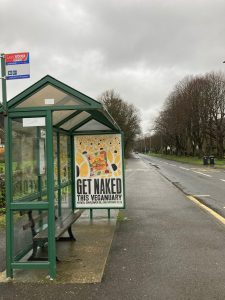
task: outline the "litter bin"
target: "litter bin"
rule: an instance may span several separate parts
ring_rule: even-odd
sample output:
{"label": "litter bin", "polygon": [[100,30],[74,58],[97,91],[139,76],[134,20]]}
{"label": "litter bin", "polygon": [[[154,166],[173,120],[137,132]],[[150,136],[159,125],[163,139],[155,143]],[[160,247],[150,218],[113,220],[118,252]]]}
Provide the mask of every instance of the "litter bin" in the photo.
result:
{"label": "litter bin", "polygon": [[208,161],[209,157],[208,156],[204,156],[203,159],[203,163],[204,165],[208,165]]}
{"label": "litter bin", "polygon": [[209,156],[210,165],[214,165],[215,163],[215,158],[212,154],[211,156]]}

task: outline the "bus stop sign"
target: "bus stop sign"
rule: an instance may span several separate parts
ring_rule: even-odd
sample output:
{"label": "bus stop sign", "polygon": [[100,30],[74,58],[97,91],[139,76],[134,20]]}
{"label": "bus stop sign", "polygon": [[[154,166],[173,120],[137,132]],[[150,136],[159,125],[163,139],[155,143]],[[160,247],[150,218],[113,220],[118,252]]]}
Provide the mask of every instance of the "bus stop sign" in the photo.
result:
{"label": "bus stop sign", "polygon": [[6,81],[7,80],[30,78],[30,67],[29,56],[29,52],[21,52],[23,53],[19,53],[5,54],[6,77]]}

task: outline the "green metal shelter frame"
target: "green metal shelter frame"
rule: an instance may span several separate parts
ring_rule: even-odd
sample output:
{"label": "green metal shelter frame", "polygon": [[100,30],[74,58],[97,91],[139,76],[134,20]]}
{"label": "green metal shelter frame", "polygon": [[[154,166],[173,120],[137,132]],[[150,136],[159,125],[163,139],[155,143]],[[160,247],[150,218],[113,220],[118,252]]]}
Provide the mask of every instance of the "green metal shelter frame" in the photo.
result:
{"label": "green metal shelter frame", "polygon": [[[55,210],[60,217],[68,209],[74,211],[75,207],[74,202],[75,188],[74,135],[122,133],[119,127],[101,103],[89,97],[52,77],[47,75],[9,101],[6,108],[0,107],[0,112],[5,115],[5,156],[6,202],[6,221],[7,225],[6,240],[7,265],[6,272],[7,277],[13,277],[13,269],[48,269],[50,278],[56,278],[56,252],[55,229]],[[16,225],[29,210],[39,215],[46,214],[46,227],[48,227],[48,261],[28,261],[23,259],[32,248],[31,243],[25,242],[18,246],[18,237],[24,233]],[[67,196],[70,194],[70,202],[67,208],[62,208],[63,195]]]}

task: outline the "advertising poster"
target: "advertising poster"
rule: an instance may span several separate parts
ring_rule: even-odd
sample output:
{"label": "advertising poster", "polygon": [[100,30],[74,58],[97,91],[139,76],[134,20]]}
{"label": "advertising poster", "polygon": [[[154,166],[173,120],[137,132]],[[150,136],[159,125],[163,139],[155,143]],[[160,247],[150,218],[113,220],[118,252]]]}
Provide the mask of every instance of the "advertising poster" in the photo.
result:
{"label": "advertising poster", "polygon": [[76,208],[124,208],[124,192],[123,169],[123,163],[121,134],[107,134],[105,135],[95,135],[75,136],[75,159],[76,167],[75,171],[76,191]]}

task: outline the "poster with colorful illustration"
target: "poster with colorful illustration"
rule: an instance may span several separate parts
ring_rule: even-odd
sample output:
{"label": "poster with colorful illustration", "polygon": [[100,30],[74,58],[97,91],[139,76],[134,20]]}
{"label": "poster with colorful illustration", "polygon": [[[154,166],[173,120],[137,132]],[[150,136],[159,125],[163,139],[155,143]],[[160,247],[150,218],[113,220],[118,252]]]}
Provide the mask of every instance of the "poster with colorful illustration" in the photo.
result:
{"label": "poster with colorful illustration", "polygon": [[124,208],[124,191],[123,170],[123,166],[122,143],[120,134],[107,134],[103,135],[95,135],[75,136],[75,162],[76,166],[75,170],[76,192],[76,200],[75,204],[76,208]]}

